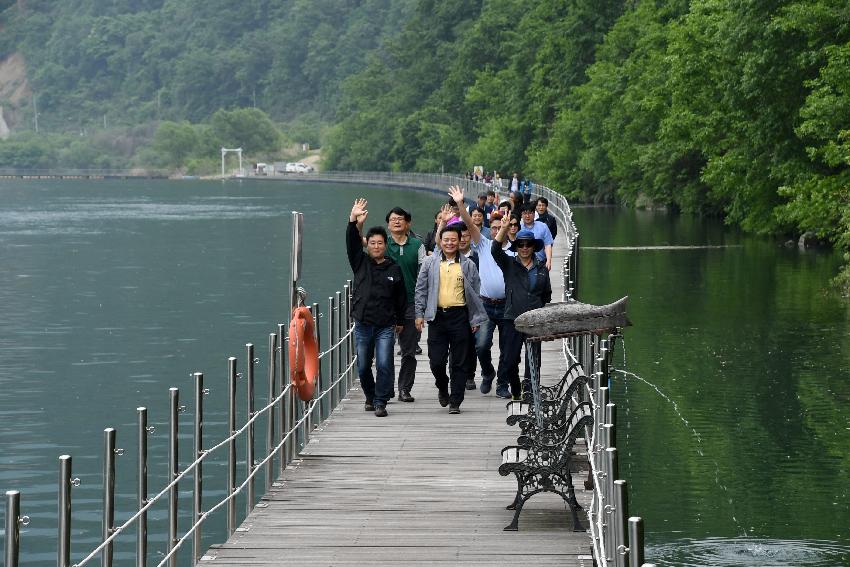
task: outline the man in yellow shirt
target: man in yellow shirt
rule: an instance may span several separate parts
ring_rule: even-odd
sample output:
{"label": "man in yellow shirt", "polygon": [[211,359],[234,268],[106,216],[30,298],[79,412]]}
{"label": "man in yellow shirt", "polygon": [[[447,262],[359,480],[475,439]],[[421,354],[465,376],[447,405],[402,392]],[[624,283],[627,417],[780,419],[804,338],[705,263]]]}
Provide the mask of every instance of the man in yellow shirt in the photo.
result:
{"label": "man in yellow shirt", "polygon": [[[450,406],[449,414],[457,414],[463,401],[467,379],[472,378],[470,371],[472,367],[470,356],[474,357],[473,334],[488,317],[478,292],[480,285],[478,270],[473,262],[459,253],[461,230],[457,225],[449,225],[442,229],[439,236],[440,247],[423,262],[418,275],[415,291],[415,309],[417,329],[422,330],[428,322],[428,352],[430,367],[435,379],[440,406]],[[450,377],[445,369],[450,362]]]}

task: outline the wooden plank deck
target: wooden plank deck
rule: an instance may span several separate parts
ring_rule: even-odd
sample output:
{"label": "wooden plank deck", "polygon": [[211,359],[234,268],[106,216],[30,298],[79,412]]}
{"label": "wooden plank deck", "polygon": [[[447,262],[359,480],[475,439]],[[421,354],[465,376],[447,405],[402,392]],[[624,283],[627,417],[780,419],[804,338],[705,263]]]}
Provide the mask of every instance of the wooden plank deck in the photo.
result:
{"label": "wooden plank deck", "polygon": [[[529,500],[520,517],[519,532],[503,532],[514,512],[504,509],[512,500],[516,489],[515,477],[498,475],[501,448],[515,443],[518,430],[505,424],[505,400],[479,391],[468,391],[459,415],[450,415],[439,405],[425,354],[419,357],[413,403],[392,402],[388,406],[389,417],[377,418],[363,410],[364,396],[355,388],[328,420],[313,433],[307,447],[227,542],[210,548],[204,558],[213,565],[308,565],[339,566],[362,565],[419,565],[512,566],[517,564],[570,566],[589,565],[590,538],[586,532],[573,532],[568,509],[557,494],[538,494]],[[544,383],[559,377],[564,371],[560,340],[543,344]],[[560,267],[563,251],[556,248],[556,265],[553,298],[561,298]],[[586,509],[590,497],[583,487],[583,474],[575,478],[578,500]],[[586,514],[581,513],[583,528],[587,528]],[[424,335],[421,345],[427,351]]]}

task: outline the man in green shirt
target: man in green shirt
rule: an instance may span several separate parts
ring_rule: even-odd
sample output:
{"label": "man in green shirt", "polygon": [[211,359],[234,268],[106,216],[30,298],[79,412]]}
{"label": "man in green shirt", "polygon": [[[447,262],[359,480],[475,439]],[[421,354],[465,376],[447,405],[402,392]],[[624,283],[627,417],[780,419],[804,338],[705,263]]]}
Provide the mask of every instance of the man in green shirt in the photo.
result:
{"label": "man in green shirt", "polygon": [[399,335],[399,344],[401,352],[401,364],[398,375],[399,400],[403,402],[414,402],[411,392],[414,382],[417,361],[415,357],[420,335],[415,326],[414,292],[420,265],[426,256],[424,244],[410,233],[411,214],[400,207],[395,207],[386,214],[387,229],[390,236],[387,243],[386,255],[400,265],[407,295],[407,303],[404,326]]}

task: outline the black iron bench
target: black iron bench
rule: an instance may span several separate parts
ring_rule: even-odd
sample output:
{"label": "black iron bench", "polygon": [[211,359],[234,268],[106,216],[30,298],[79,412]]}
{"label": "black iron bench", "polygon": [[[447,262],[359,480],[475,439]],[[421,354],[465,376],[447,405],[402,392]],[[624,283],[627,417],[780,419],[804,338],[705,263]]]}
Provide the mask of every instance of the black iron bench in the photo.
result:
{"label": "black iron bench", "polygon": [[577,438],[584,435],[585,427],[592,425],[593,421],[591,405],[587,402],[581,402],[562,423],[553,422],[535,431],[533,435],[521,435],[517,445],[505,447],[502,451],[502,463],[499,468],[500,475],[505,476],[515,474],[517,482],[517,490],[513,503],[506,508],[515,510],[514,516],[510,524],[503,529],[507,531],[516,531],[518,527],[518,519],[525,502],[532,496],[540,492],[552,492],[560,495],[569,505],[572,516],[574,532],[583,530],[578,514],[581,507],[576,500],[570,469],[573,447]]}

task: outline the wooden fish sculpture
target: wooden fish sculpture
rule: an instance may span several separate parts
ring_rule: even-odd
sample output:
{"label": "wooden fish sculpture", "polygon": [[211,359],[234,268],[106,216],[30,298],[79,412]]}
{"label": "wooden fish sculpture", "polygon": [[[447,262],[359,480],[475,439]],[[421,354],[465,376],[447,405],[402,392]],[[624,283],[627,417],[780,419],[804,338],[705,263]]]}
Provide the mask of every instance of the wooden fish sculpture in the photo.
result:
{"label": "wooden fish sculpture", "polygon": [[632,325],[626,314],[628,295],[611,304],[599,306],[577,302],[566,302],[552,303],[541,308],[532,310],[522,314],[515,319],[515,326],[517,330],[536,340],[549,340],[586,333],[600,333]]}

